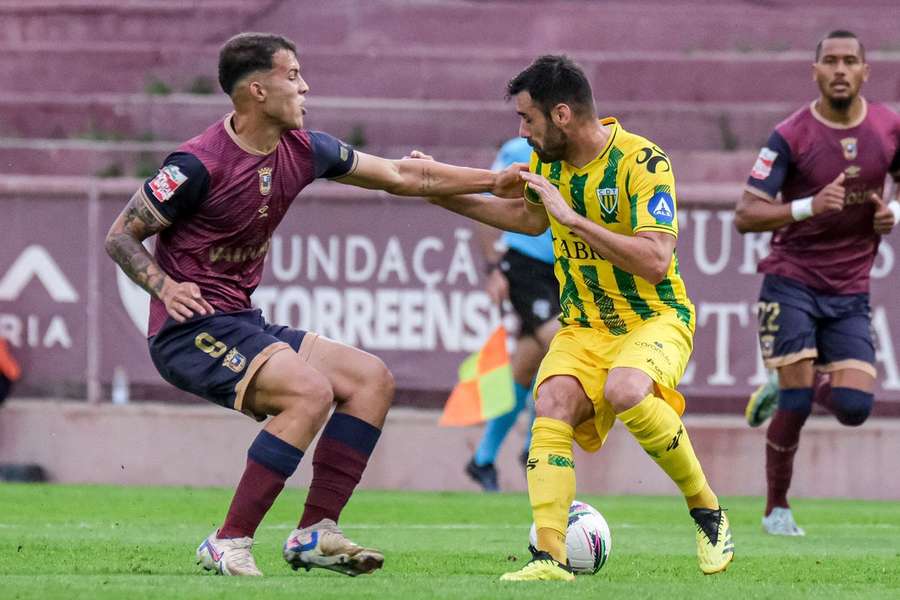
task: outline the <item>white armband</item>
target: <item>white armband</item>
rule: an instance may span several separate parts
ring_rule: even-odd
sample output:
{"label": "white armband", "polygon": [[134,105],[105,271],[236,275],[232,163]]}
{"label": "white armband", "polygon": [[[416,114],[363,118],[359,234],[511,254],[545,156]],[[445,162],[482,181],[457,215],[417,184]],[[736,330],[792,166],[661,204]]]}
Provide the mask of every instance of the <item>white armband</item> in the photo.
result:
{"label": "white armband", "polygon": [[888,203],[888,207],[891,211],[893,215],[894,219],[895,226],[900,220],[900,204],[897,200],[893,200]]}
{"label": "white armband", "polygon": [[792,217],[794,221],[801,221],[809,218],[813,216],[813,196],[793,200],[790,204],[790,209]]}

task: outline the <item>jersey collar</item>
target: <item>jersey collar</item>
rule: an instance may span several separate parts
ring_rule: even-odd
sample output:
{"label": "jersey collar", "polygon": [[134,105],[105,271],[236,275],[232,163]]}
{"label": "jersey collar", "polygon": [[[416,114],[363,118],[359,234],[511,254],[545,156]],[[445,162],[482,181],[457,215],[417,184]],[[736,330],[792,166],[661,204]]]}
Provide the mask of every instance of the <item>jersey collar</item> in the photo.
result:
{"label": "jersey collar", "polygon": [[267,153],[262,151],[247,144],[240,139],[233,127],[232,119],[235,114],[233,110],[224,117],[223,123],[225,131],[235,144],[243,151],[255,156],[268,156],[271,152]]}
{"label": "jersey collar", "polygon": [[621,127],[616,119],[612,117],[606,117],[601,119],[600,120],[600,124],[610,128],[610,133],[605,145],[604,146],[596,157],[582,167],[574,170],[581,171],[587,170],[598,161],[603,160],[611,149],[616,136]]}
{"label": "jersey collar", "polygon": [[860,99],[862,102],[862,110],[859,117],[851,123],[845,124],[838,123],[828,120],[817,111],[815,105],[818,100],[813,100],[810,104],[810,110],[813,117],[818,121],[830,128],[839,130],[855,128],[861,124],[865,119],[867,115],[868,104],[865,98],[860,95]]}

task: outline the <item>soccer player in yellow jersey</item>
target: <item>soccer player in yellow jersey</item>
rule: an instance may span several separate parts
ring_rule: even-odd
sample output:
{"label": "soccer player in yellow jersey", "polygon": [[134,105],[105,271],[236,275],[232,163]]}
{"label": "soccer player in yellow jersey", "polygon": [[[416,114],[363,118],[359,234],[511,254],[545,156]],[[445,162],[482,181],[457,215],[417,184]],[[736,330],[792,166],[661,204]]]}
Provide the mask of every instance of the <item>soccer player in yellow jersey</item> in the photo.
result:
{"label": "soccer player in yellow jersey", "polygon": [[708,574],[724,571],[734,556],[729,521],[707,481],[680,417],[686,404],[676,388],[691,355],[695,313],[678,269],[675,247],[678,230],[673,170],[668,156],[653,142],[627,131],[613,118],[597,119],[590,85],[582,70],[566,56],[542,56],[508,83],[508,92],[521,119],[519,134],[533,146],[530,173],[524,173],[526,202],[470,195],[432,198],[433,203],[496,227],[536,234],[551,226],[563,321],[541,365],[536,380],[536,415],[527,467],[529,496],[537,529],[537,547],[532,549],[533,559],[518,571],[503,574],[502,580],[573,580],[567,564],[565,537],[568,509],[575,496],[576,483],[573,456],[573,440],[587,451],[598,451],[617,418],[682,491],[697,529],[697,550],[700,569]]}

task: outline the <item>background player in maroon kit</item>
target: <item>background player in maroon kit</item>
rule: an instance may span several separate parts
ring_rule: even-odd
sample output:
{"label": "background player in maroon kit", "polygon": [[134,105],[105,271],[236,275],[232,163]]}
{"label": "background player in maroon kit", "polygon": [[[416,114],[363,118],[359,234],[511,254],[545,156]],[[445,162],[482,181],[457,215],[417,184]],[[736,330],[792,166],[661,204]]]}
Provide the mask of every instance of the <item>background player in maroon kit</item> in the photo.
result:
{"label": "background player in maroon kit", "polygon": [[[261,420],[272,416],[249,449],[247,464],[223,525],[200,545],[196,556],[204,568],[228,575],[261,575],[251,553],[254,532],[318,431],[325,425],[313,459],[313,476],[303,515],[284,545],[284,559],[295,568],[324,567],[353,576],[382,567],[382,553],[352,543],[336,525],[341,511],[359,480],[378,438],[394,392],[392,376],[378,357],[305,331],[267,324],[249,300],[259,282],[272,233],[299,192],[319,176],[402,195],[423,196],[489,191],[501,196],[521,196],[522,183],[515,166],[501,173],[412,159],[393,161],[359,153],[327,134],[302,129],[308,85],[302,78],[294,44],[283,37],[266,34],[240,34],[223,45],[219,61],[219,81],[235,110],[177,149],[132,198],[107,233],[106,249],[119,266],[151,295],[149,342],[151,356],[161,375],[173,385]],[[144,249],[141,240],[158,233],[153,257]]]}
{"label": "background player in maroon kit", "polygon": [[[771,253],[757,268],[765,274],[758,306],[760,344],[766,367],[777,369],[778,385],[774,393],[759,392],[753,396],[746,412],[751,425],[759,425],[778,403],[768,430],[766,452],[767,504],[762,522],[766,532],[778,535],[805,535],[795,522],[786,498],[801,429],[810,412],[813,396],[845,425],[858,426],[868,418],[873,402],[875,348],[870,328],[869,279],[881,235],[889,233],[900,217],[900,204],[895,200],[886,204],[882,197],[887,173],[900,179],[900,117],[883,104],[868,102],[858,92],[870,73],[863,46],[853,33],[833,30],[817,44],[813,75],[821,93],[818,99],[800,109],[776,127],[756,161],[736,211],[736,225],[741,232],[774,230]],[[813,394],[816,371],[823,374]]]}

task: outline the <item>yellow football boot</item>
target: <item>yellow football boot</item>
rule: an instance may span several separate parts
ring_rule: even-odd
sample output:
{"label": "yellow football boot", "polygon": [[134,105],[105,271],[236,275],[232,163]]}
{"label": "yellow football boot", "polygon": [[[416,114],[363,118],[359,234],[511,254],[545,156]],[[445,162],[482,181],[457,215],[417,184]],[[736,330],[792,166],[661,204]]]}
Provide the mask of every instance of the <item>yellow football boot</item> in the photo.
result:
{"label": "yellow football boot", "polygon": [[528,547],[532,554],[532,559],[518,571],[506,573],[501,576],[500,581],[532,581],[545,580],[568,581],[574,580],[575,576],[569,568],[557,561],[547,552],[538,550],[532,546]]}
{"label": "yellow football boot", "polygon": [[779,387],[777,373],[775,370],[769,372],[768,378],[766,382],[758,387],[751,395],[745,408],[745,417],[748,424],[752,427],[758,427],[771,417],[777,408],[779,392]]}
{"label": "yellow football boot", "polygon": [[697,526],[697,553],[699,565],[704,574],[713,574],[725,571],[733,559],[734,555],[734,547],[730,525],[724,510],[720,508],[715,510],[700,508],[689,511]]}

